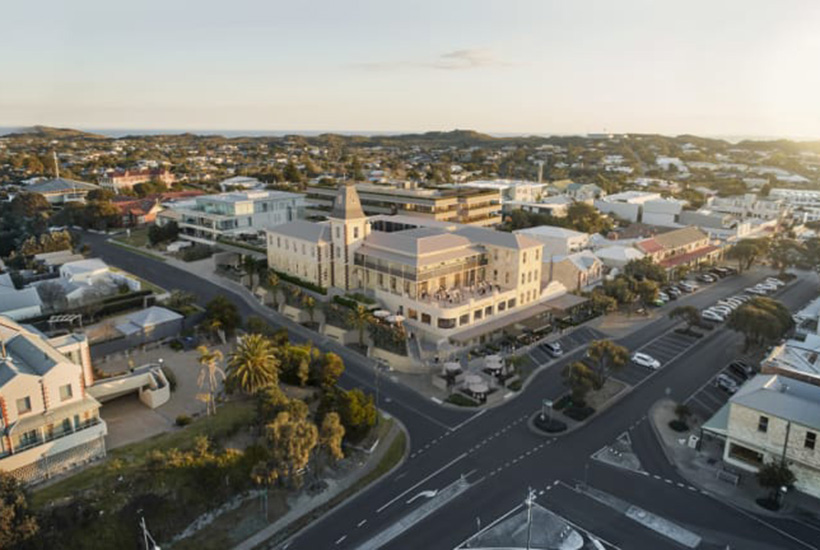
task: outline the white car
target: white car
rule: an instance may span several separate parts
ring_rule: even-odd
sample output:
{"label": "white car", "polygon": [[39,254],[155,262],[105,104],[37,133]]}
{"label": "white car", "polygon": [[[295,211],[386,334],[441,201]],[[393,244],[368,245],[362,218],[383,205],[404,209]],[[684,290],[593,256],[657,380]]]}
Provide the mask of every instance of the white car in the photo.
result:
{"label": "white car", "polygon": [[731,307],[722,305],[716,305],[709,308],[707,309],[714,311],[715,311],[725,316],[726,316],[730,315],[732,311],[733,311]]}
{"label": "white car", "polygon": [[757,285],[756,284],[756,288],[761,288],[770,292],[776,291],[778,288],[775,284],[764,282]]}
{"label": "white car", "polygon": [[726,317],[719,313],[710,309],[706,309],[701,314],[701,319],[717,322],[724,322]]}
{"label": "white car", "polygon": [[661,365],[661,362],[645,353],[635,352],[631,358],[634,363],[641,366],[655,370],[659,369]]}
{"label": "white car", "polygon": [[785,286],[785,282],[777,278],[773,277],[768,277],[764,282],[772,284],[778,287]]}
{"label": "white car", "polygon": [[665,303],[670,301],[670,300],[669,296],[665,293],[663,292],[659,292],[658,295],[658,299]]}
{"label": "white car", "polygon": [[722,300],[718,301],[716,305],[719,306],[727,307],[732,310],[733,310],[737,308],[742,304],[740,302],[735,300],[729,299],[724,299],[726,300]]}
{"label": "white car", "polygon": [[764,290],[756,287],[752,287],[745,289],[745,292],[762,296],[767,294],[768,293]]}

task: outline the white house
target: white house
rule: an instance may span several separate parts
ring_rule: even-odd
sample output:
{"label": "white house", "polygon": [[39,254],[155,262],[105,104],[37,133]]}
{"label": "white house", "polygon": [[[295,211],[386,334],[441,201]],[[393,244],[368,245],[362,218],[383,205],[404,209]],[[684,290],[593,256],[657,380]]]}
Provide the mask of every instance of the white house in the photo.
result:
{"label": "white house", "polygon": [[645,255],[640,251],[632,246],[616,245],[612,245],[596,250],[594,253],[602,262],[606,267],[621,269],[630,261],[642,259]]}
{"label": "white house", "polygon": [[555,226],[542,225],[535,227],[514,231],[514,233],[527,236],[543,243],[544,245],[543,254],[545,258],[558,255],[567,255],[581,250],[588,247],[590,238],[589,234]]}
{"label": "white house", "polygon": [[38,482],[105,455],[106,424],[99,416],[100,403],[85,390],[94,382],[87,342],[82,335],[69,335],[50,340],[40,333],[24,327],[5,317],[0,316],[0,428],[0,470],[5,470],[23,482]]}
{"label": "white house", "polygon": [[642,206],[647,202],[661,200],[661,195],[658,193],[635,191],[627,191],[614,194],[601,199],[595,200],[594,205],[601,213],[612,214],[619,218],[634,222],[641,221]]}

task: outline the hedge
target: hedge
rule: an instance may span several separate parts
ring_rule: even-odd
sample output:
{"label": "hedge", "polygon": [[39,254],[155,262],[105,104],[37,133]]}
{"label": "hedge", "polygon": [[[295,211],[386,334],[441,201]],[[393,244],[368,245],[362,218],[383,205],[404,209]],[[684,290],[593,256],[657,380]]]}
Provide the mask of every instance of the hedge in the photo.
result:
{"label": "hedge", "polygon": [[327,295],[327,289],[304,280],[298,277],[275,270],[271,270],[276,273],[281,280],[296,285],[323,295]]}

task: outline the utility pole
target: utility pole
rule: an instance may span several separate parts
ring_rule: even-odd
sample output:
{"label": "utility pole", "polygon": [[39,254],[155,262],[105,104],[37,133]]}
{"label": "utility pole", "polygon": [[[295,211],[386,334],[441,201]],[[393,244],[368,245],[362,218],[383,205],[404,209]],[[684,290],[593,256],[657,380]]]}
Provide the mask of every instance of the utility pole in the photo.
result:
{"label": "utility pole", "polygon": [[53,151],[54,167],[55,171],[55,178],[59,178],[60,177],[59,172],[59,166],[57,154],[55,149],[55,151]]}
{"label": "utility pole", "polygon": [[526,549],[531,550],[531,539],[532,517],[532,506],[534,502],[535,498],[535,491],[530,487],[528,490],[528,495],[525,501],[528,509],[527,514],[527,542]]}

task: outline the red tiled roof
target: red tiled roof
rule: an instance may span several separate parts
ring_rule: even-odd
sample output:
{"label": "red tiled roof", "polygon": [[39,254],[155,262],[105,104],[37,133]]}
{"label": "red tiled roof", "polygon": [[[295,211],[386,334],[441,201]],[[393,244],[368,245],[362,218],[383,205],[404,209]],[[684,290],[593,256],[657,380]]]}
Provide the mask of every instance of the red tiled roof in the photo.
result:
{"label": "red tiled roof", "polygon": [[671,257],[659,262],[659,266],[666,268],[674,267],[698,258],[705,256],[718,249],[718,246],[709,245],[689,253]]}
{"label": "red tiled roof", "polygon": [[650,254],[661,251],[665,248],[653,238],[649,238],[639,242],[636,245],[639,249],[645,253]]}

